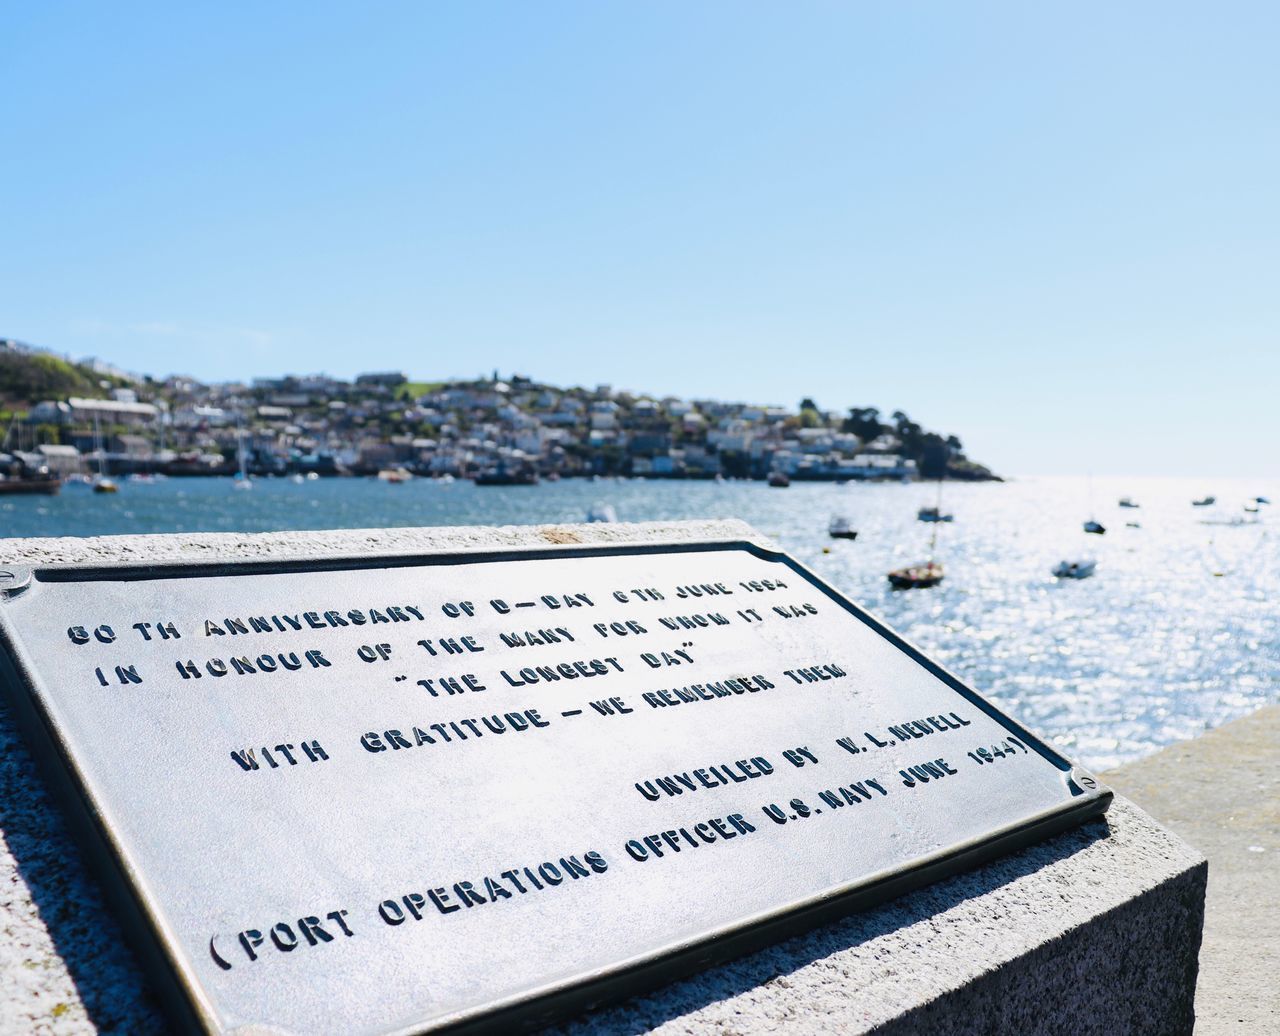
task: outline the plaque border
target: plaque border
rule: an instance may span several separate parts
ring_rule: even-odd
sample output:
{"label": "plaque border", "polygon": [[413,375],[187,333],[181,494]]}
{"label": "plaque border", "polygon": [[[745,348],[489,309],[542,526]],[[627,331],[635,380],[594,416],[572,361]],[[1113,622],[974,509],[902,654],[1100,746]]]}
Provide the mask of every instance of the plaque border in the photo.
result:
{"label": "plaque border", "polygon": [[505,999],[385,1030],[389,1035],[432,1032],[506,1032],[539,1028],[654,989],[751,953],[834,920],[878,906],[915,889],[955,876],[1102,816],[1112,803],[1113,792],[931,658],[891,627],[860,607],[786,552],[749,539],[725,539],[510,546],[478,549],[250,558],[2,566],[12,577],[0,590],[0,675],[31,753],[57,798],[125,933],[172,1020],[184,1028],[224,1033],[204,987],[175,951],[177,941],[156,910],[157,899],[135,862],[112,835],[64,736],[50,716],[32,661],[22,649],[4,605],[36,582],[136,581],[465,565],[493,562],[659,554],[744,551],[765,561],[781,563],[1060,770],[1072,797],[1036,814],[899,865],[606,965],[514,994]]}

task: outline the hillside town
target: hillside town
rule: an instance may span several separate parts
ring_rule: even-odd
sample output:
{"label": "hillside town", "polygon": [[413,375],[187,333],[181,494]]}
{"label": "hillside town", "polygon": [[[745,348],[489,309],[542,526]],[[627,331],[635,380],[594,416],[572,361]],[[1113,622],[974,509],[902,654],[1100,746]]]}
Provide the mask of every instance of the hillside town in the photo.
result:
{"label": "hillside town", "polygon": [[604,386],[561,388],[516,374],[427,384],[398,371],[366,372],[349,381],[321,374],[256,378],[249,382],[206,383],[178,374],[160,379],[128,372],[99,360],[74,360],[10,340],[0,340],[0,397],[7,429],[2,448],[12,463],[45,468],[59,478],[111,475],[373,476],[475,479],[478,484],[524,483],[565,477],[618,476],[649,478],[812,480],[911,480],[922,477],[993,479],[990,471],[966,458],[959,439],[925,430],[900,410],[883,419],[877,409],[822,410],[807,398],[794,407],[651,395]]}

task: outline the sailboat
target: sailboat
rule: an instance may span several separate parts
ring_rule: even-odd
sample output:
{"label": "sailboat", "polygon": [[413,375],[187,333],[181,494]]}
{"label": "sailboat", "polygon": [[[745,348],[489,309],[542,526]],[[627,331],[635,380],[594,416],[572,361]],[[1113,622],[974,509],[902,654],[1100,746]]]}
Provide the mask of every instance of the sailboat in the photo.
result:
{"label": "sailboat", "polygon": [[[937,536],[936,524],[931,533],[928,561],[888,572],[887,577],[893,589],[907,589],[928,588],[936,585],[942,581],[945,573],[942,564],[934,560]],[[940,515],[941,495],[941,480],[939,480],[938,493],[938,504],[931,510]],[[944,518],[924,519],[935,522],[952,520],[949,514]]]}
{"label": "sailboat", "polygon": [[94,493],[117,493],[119,488],[116,482],[107,477],[105,473],[105,451],[102,443],[99,412],[95,410],[94,414],[95,436],[95,450],[98,460],[98,474],[94,480],[92,486]]}
{"label": "sailboat", "polygon": [[1092,475],[1090,474],[1088,481],[1088,499],[1091,518],[1083,523],[1084,532],[1101,535],[1105,533],[1106,529],[1101,523],[1096,520],[1093,499]]}
{"label": "sailboat", "polygon": [[237,428],[237,452],[239,469],[232,486],[236,490],[250,490],[254,487],[248,476],[245,453],[242,421],[238,417]]}
{"label": "sailboat", "polygon": [[949,523],[953,521],[953,515],[949,513],[943,513],[941,509],[941,480],[939,480],[938,487],[937,501],[935,505],[920,508],[917,513],[917,520],[924,522],[936,523],[940,522]]}
{"label": "sailboat", "polygon": [[944,571],[941,564],[931,560],[924,563],[910,566],[889,572],[887,577],[894,589],[928,588],[936,585],[941,582],[944,577]]}

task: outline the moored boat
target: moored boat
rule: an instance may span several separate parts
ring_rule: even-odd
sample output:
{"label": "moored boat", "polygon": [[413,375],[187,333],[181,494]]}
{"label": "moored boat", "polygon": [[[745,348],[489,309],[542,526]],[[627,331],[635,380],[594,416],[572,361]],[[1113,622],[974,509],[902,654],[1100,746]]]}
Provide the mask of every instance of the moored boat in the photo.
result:
{"label": "moored boat", "polygon": [[954,516],[949,513],[943,513],[938,506],[927,506],[919,509],[917,513],[917,520],[924,522],[935,523],[949,523],[954,520]]}
{"label": "moored boat", "polygon": [[98,471],[91,486],[95,494],[113,494],[119,491],[118,484],[108,477],[106,473],[106,452],[104,448],[101,433],[99,413],[95,409],[94,416],[94,442],[98,465]]}
{"label": "moored boat", "polygon": [[62,485],[61,480],[54,476],[14,476],[0,475],[0,495],[22,495],[31,494],[54,495],[60,491]]}
{"label": "moored boat", "polygon": [[1119,499],[1118,506],[1122,508],[1132,509],[1136,509],[1140,507],[1140,504],[1128,497]]}
{"label": "moored boat", "polygon": [[233,490],[240,491],[249,491],[253,489],[253,484],[249,477],[248,466],[248,455],[245,447],[243,422],[242,417],[238,416],[237,423],[237,456],[238,470],[232,484]]}
{"label": "moored boat", "polygon": [[769,475],[768,483],[769,487],[782,488],[790,487],[790,480],[788,476],[781,472],[774,472]]}
{"label": "moored boat", "polygon": [[830,537],[840,539],[855,540],[858,534],[856,530],[852,529],[849,520],[845,516],[833,516],[829,524],[828,531]]}
{"label": "moored boat", "polygon": [[1087,521],[1083,524],[1083,528],[1086,533],[1099,534],[1105,534],[1106,530],[1104,525],[1097,521],[1092,519]]}
{"label": "moored boat", "polygon": [[1192,506],[1200,507],[1211,506],[1216,502],[1216,497],[1209,495],[1197,500],[1192,500]]}
{"label": "moored boat", "polygon": [[57,494],[63,486],[60,478],[43,463],[35,463],[36,454],[0,454],[0,494],[11,495],[28,494],[51,495]]}
{"label": "moored boat", "polygon": [[1096,559],[1080,559],[1078,560],[1063,560],[1052,570],[1052,574],[1058,578],[1083,579],[1093,575],[1097,564]]}
{"label": "moored boat", "polygon": [[928,561],[888,572],[887,577],[894,589],[902,589],[929,588],[936,585],[944,579],[944,571],[941,564],[933,561]]}
{"label": "moored boat", "polygon": [[510,470],[502,467],[498,467],[481,472],[475,476],[474,482],[475,486],[514,486],[518,485],[527,486],[538,484],[539,478],[536,472],[531,469]]}

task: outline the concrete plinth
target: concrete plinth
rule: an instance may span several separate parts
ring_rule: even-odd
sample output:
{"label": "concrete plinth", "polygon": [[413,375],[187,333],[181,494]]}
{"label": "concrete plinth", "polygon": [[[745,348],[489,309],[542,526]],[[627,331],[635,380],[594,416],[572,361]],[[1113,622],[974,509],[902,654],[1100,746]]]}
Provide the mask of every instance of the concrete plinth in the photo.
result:
{"label": "concrete plinth", "polygon": [[[1207,876],[1205,859],[1130,803],[1118,798],[1106,817],[982,867],[652,993],[573,1021],[563,1032],[600,1034],[653,1030],[670,1033],[843,1032],[928,1033],[1190,1033]],[[166,1029],[137,965],[14,725],[9,706],[0,700],[0,1032],[158,1032]],[[395,529],[251,536],[211,535],[0,541],[0,564],[106,563],[454,551],[549,544],[761,539],[741,522],[485,529]]]}

